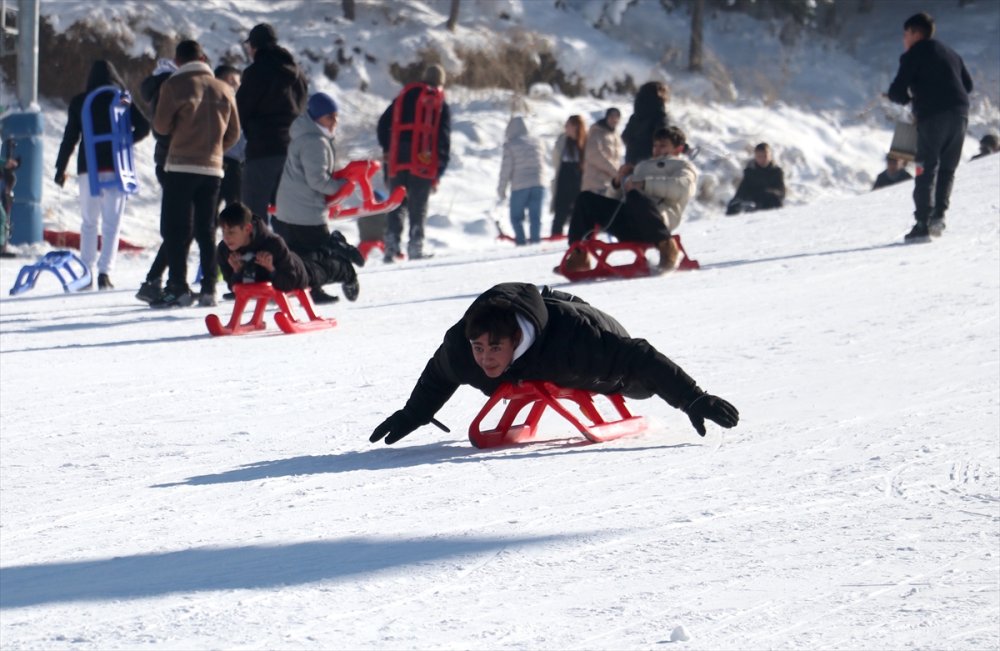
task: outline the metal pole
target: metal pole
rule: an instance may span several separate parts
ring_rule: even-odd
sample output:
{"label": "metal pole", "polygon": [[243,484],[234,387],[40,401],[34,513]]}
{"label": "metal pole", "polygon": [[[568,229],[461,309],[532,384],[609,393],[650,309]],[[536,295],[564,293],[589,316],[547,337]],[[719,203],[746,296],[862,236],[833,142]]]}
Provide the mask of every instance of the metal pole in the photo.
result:
{"label": "metal pole", "polygon": [[40,0],[18,0],[18,28],[17,85],[18,97],[22,110],[27,110],[38,102],[38,51],[39,15]]}

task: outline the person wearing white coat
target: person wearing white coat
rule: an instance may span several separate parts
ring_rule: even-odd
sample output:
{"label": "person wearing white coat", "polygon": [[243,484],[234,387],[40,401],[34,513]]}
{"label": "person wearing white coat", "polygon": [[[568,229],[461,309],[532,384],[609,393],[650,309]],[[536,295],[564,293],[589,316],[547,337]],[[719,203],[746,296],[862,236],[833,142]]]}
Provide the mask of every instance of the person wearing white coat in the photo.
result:
{"label": "person wearing white coat", "polygon": [[545,154],[541,142],[529,134],[525,121],[521,116],[515,116],[510,121],[506,129],[498,190],[498,196],[501,201],[506,198],[507,186],[511,187],[510,210],[510,220],[515,233],[516,245],[523,245],[527,243],[523,223],[526,211],[529,219],[529,237],[531,243],[538,243],[540,239],[542,202],[544,190],[544,162]]}

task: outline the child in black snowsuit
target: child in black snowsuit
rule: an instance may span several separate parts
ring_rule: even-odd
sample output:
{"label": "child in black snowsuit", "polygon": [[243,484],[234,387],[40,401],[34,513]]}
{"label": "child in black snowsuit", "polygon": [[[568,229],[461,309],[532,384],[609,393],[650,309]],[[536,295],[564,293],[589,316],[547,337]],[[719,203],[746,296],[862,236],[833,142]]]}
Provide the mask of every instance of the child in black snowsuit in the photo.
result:
{"label": "child in black snowsuit", "polygon": [[217,253],[218,262],[224,279],[230,288],[240,283],[271,282],[275,289],[284,292],[334,282],[341,282],[344,295],[351,301],[355,301],[359,293],[359,283],[353,265],[361,256],[357,249],[347,243],[339,232],[334,232],[327,243],[319,250],[302,257],[291,251],[281,237],[270,230],[262,219],[252,214],[247,206],[238,201],[227,206],[219,215],[222,237]]}

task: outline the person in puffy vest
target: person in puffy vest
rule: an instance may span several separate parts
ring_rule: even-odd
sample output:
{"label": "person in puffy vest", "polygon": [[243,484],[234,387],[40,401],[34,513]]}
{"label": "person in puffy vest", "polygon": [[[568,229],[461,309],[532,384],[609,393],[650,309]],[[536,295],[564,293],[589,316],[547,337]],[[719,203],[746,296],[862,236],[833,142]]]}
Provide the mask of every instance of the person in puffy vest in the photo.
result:
{"label": "person in puffy vest", "polygon": [[[120,188],[102,187],[99,196],[91,196],[89,174],[97,174],[103,179],[114,179],[116,172],[111,142],[99,142],[96,147],[97,161],[87,161],[83,139],[84,105],[89,94],[100,87],[111,86],[123,91],[126,87],[112,63],[99,59],[92,64],[86,84],[86,90],[71,99],[67,112],[67,121],[56,162],[55,183],[61,187],[65,185],[67,165],[74,149],[79,144],[77,155],[77,168],[81,214],[80,244],[81,260],[87,268],[92,270],[96,260],[97,268],[98,290],[111,290],[114,286],[110,277],[115,265],[120,233],[121,221],[126,205],[126,195]],[[90,106],[90,119],[95,135],[109,134],[111,130],[110,103],[114,94],[107,92],[96,95]],[[150,122],[132,101],[128,112],[131,125],[133,142],[139,142],[150,133]],[[98,258],[98,229],[101,234],[100,258]]]}
{"label": "person in puffy vest", "polygon": [[384,239],[385,251],[384,262],[393,263],[401,253],[404,218],[409,222],[407,252],[409,259],[418,259],[432,255],[424,249],[424,230],[430,194],[435,190],[448,164],[450,153],[450,109],[444,98],[445,70],[439,65],[433,64],[425,69],[422,82],[407,85],[382,114],[377,124],[377,136],[386,164],[386,176],[391,191],[398,187],[406,187],[406,197],[401,205],[388,214]]}
{"label": "person in puffy vest", "polygon": [[547,381],[562,387],[607,394],[620,394],[637,400],[656,396],[686,413],[699,435],[706,436],[705,419],[729,429],[739,424],[739,411],[726,400],[704,392],[690,375],[645,340],[632,337],[616,319],[575,296],[546,287],[540,290],[532,284],[512,282],[499,284],[477,297],[460,321],[448,329],[440,346],[426,365],[404,407],[394,413],[376,427],[368,440],[393,444],[430,421],[461,385],[469,385],[489,396],[503,384],[524,381]]}

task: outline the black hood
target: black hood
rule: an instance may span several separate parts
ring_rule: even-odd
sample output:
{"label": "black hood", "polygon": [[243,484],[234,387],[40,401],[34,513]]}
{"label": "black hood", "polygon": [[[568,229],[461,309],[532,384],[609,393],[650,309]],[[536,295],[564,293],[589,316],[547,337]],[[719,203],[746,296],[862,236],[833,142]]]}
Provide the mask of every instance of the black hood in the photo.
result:
{"label": "black hood", "polygon": [[478,297],[472,304],[466,314],[475,307],[485,304],[490,304],[503,307],[510,306],[518,313],[532,323],[535,328],[537,335],[541,335],[548,323],[548,311],[544,303],[541,293],[535,285],[527,283],[502,283],[491,288]]}

